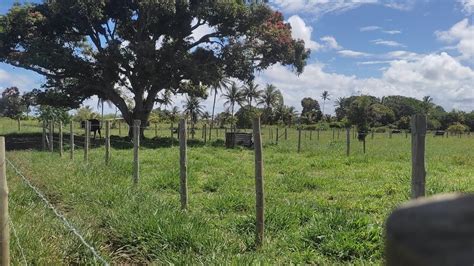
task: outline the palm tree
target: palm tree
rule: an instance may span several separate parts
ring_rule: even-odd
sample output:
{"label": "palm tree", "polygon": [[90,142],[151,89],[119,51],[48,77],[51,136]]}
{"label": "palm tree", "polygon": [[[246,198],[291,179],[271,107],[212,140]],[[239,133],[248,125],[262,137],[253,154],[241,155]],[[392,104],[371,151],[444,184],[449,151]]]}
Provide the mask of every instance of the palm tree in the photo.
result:
{"label": "palm tree", "polygon": [[422,107],[426,115],[427,113],[427,116],[430,112],[433,106],[433,98],[430,96],[424,96],[422,100]]}
{"label": "palm tree", "polygon": [[202,101],[203,100],[195,96],[186,96],[186,100],[184,106],[183,104],[184,112],[184,113],[190,117],[191,121],[191,130],[192,138],[194,138],[195,129],[195,125],[199,117],[203,114],[203,110],[204,106],[201,103]]}
{"label": "palm tree", "polygon": [[180,115],[179,108],[176,106],[174,106],[169,112],[169,118],[172,123],[176,123],[178,120]]}
{"label": "palm tree", "polygon": [[214,90],[214,95],[212,111],[210,127],[209,140],[211,139],[211,136],[214,123],[215,108],[217,95],[219,91],[222,91],[222,89],[227,89],[231,82],[230,79],[226,78],[224,78],[222,79],[214,85],[212,87],[213,92]]}
{"label": "palm tree", "polygon": [[162,97],[159,101],[161,106],[164,106],[164,110],[166,110],[167,106],[171,106],[171,105],[173,102],[172,96],[172,92],[169,90],[165,90],[163,94],[162,93]]}
{"label": "palm tree", "polygon": [[224,102],[224,106],[228,106],[231,111],[232,120],[234,117],[234,109],[236,104],[240,105],[243,100],[243,97],[240,89],[235,82],[232,82],[230,87],[226,87],[226,91],[221,95],[226,101]]}
{"label": "palm tree", "polygon": [[325,102],[326,100],[330,100],[329,96],[331,95],[327,92],[329,91],[323,91],[322,95],[321,96],[323,100],[323,109],[322,113],[324,114],[325,110],[324,112],[325,108]]}
{"label": "palm tree", "polygon": [[281,93],[275,86],[271,84],[267,84],[265,88],[261,94],[260,101],[259,99],[258,104],[263,104],[265,109],[271,109],[282,104],[283,104],[283,97]]}
{"label": "palm tree", "polygon": [[251,81],[243,88],[242,93],[243,97],[246,98],[247,102],[250,107],[252,107],[252,103],[253,101],[257,101],[260,99],[262,92],[261,90],[258,90],[258,85],[254,84],[253,81]]}

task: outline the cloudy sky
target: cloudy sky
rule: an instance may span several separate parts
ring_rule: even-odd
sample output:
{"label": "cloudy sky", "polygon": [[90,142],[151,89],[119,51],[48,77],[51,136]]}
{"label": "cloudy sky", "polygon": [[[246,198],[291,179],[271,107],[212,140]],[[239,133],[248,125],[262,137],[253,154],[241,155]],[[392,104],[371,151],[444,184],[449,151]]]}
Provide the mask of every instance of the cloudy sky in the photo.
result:
{"label": "cloudy sky", "polygon": [[[293,37],[303,39],[312,52],[311,57],[303,74],[297,76],[288,69],[278,64],[257,75],[257,82],[262,87],[269,83],[276,85],[282,92],[285,98],[285,104],[294,106],[300,109],[300,100],[304,97],[320,98],[321,93],[325,90],[329,91],[331,100],[326,106],[326,111],[333,112],[333,101],[339,97],[363,94],[369,94],[377,96],[392,95],[401,95],[419,98],[428,95],[447,110],[456,109],[469,111],[474,109],[474,0],[270,0],[272,7],[283,12],[286,19],[291,25],[293,30]],[[0,89],[10,86],[16,86],[26,91],[40,86],[43,78],[31,72],[0,64]],[[0,4],[0,13],[5,13],[14,1],[10,0],[2,0]],[[182,107],[182,97],[175,99],[175,105]],[[197,36],[210,29],[202,28],[195,32]],[[204,104],[211,110],[212,96]],[[96,106],[96,100],[92,99],[86,104]],[[222,111],[222,101],[219,100],[217,110]]]}

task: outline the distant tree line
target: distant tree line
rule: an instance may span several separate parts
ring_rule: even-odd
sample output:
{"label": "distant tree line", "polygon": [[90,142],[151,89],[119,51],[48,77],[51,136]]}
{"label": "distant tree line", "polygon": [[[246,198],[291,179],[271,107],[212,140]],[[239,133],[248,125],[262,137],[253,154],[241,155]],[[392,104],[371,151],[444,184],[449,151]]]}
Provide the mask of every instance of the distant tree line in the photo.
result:
{"label": "distant tree line", "polygon": [[[154,123],[162,122],[177,123],[180,117],[188,117],[194,127],[199,121],[218,127],[230,126],[240,128],[251,128],[252,117],[260,114],[263,124],[272,125],[319,127],[327,126],[332,127],[344,127],[356,125],[360,133],[366,133],[371,129],[380,127],[404,129],[409,129],[410,116],[419,113],[426,114],[428,118],[428,129],[433,130],[446,130],[451,127],[451,131],[460,132],[474,130],[474,111],[468,112],[454,110],[447,112],[440,106],[435,104],[432,98],[427,96],[420,100],[414,98],[396,95],[378,98],[374,96],[366,95],[342,97],[335,100],[335,115],[324,114],[324,106],[330,99],[329,91],[324,91],[320,97],[323,104],[323,110],[316,98],[304,97],[301,101],[301,112],[297,112],[295,107],[285,105],[281,91],[272,84],[267,84],[262,90],[258,84],[250,82],[241,85],[228,79],[224,79],[211,88],[203,88],[213,94],[213,100],[212,113],[207,112],[203,104],[204,97],[188,95],[183,103],[182,112],[178,106],[173,105],[173,98],[171,93],[165,93],[160,97],[164,100],[153,110],[149,118],[149,122]],[[66,122],[71,119],[69,109],[53,107],[44,103],[41,95],[35,90],[21,94],[17,87],[10,87],[3,91],[0,100],[0,115],[14,119],[28,119],[35,106],[35,116],[42,120],[54,119]],[[74,119],[78,121],[102,117],[87,106],[77,110]],[[221,98],[224,102],[224,111],[215,115],[216,98]],[[107,118],[117,118],[117,112],[113,115],[108,115]]]}

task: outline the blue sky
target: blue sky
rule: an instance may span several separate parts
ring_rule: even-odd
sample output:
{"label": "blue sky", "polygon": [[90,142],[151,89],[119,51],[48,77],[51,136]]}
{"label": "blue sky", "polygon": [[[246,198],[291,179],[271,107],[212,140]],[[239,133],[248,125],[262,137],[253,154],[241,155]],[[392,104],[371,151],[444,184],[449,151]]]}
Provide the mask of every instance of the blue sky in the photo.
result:
{"label": "blue sky", "polygon": [[[297,77],[290,69],[277,65],[259,74],[256,81],[263,87],[266,83],[273,83],[281,90],[285,98],[285,103],[300,108],[300,100],[307,96],[319,99],[322,91],[327,90],[331,93],[331,101],[326,105],[329,112],[333,112],[333,101],[339,97],[361,94],[371,94],[380,97],[386,95],[402,95],[420,98],[426,95],[430,95],[447,110],[454,108],[469,111],[474,109],[474,0],[270,0],[272,7],[283,12],[286,20],[292,25],[294,37],[305,40],[307,47],[313,51],[304,73]],[[0,64],[0,88],[16,85],[25,91],[40,86],[43,78],[31,72]],[[0,4],[0,13],[5,13],[14,1],[4,0]],[[176,105],[181,106],[182,96],[174,100]],[[95,98],[85,103],[95,107]],[[211,97],[205,103],[210,111]],[[204,28],[198,30],[205,32],[213,29]],[[218,111],[222,110],[222,103],[218,103]]]}

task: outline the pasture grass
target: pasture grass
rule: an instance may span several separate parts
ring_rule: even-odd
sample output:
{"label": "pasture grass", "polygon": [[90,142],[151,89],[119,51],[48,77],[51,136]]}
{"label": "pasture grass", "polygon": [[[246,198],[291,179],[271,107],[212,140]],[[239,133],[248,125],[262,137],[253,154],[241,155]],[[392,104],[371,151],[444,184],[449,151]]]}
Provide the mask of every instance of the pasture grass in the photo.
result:
{"label": "pasture grass", "polygon": [[[100,252],[109,261],[115,263],[236,264],[262,263],[283,264],[291,263],[332,264],[380,264],[383,260],[383,228],[386,217],[399,204],[409,199],[411,170],[410,139],[400,135],[377,134],[373,140],[369,136],[367,140],[367,153],[363,155],[361,144],[352,138],[351,156],[345,157],[345,136],[343,132],[332,141],[332,132],[322,132],[318,141],[315,131],[310,141],[308,132],[302,142],[302,153],[297,153],[297,132],[292,129],[286,142],[281,136],[278,146],[270,139],[268,128],[263,128],[266,230],[264,246],[258,250],[254,245],[255,233],[254,152],[246,148],[224,149],[222,140],[205,143],[190,140],[188,168],[189,210],[181,212],[179,200],[179,150],[169,142],[165,145],[155,144],[161,139],[147,140],[140,151],[141,177],[137,186],[132,184],[132,151],[126,139],[115,137],[110,166],[104,166],[104,148],[99,146],[91,150],[88,164],[84,163],[82,150],[77,148],[74,162],[69,159],[67,149],[64,157],[60,159],[59,154],[30,149],[8,151],[7,156],[66,216]],[[10,188],[10,213],[29,264],[97,264],[92,256],[8,166],[8,180]],[[427,136],[427,195],[456,191],[474,192],[474,138],[468,136],[443,138]],[[15,265],[23,262],[16,241],[12,236],[12,258]],[[164,128],[160,135],[168,137],[169,129]],[[153,128],[145,134],[153,138]]]}

